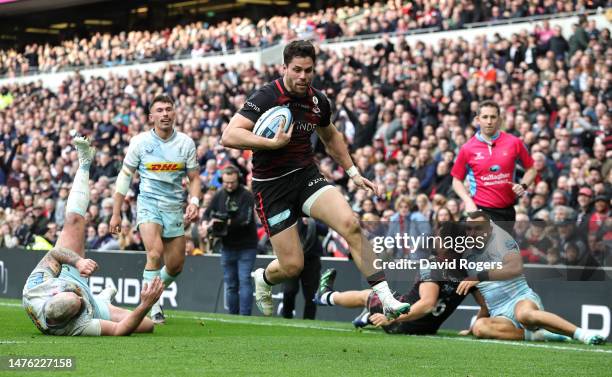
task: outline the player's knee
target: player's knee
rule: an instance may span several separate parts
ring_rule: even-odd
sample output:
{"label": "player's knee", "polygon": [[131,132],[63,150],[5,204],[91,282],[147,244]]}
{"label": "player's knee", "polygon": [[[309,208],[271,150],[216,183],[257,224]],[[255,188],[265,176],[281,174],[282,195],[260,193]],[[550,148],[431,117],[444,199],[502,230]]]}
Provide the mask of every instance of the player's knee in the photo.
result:
{"label": "player's knee", "polygon": [[475,337],[480,338],[487,338],[488,336],[489,330],[488,332],[489,327],[488,323],[487,318],[479,318],[474,324],[472,328],[472,332]]}
{"label": "player's knee", "polygon": [[148,261],[157,265],[160,265],[162,262],[162,251],[161,249],[159,250],[155,248],[152,249],[147,251],[147,257]]}
{"label": "player's knee", "polygon": [[298,263],[289,263],[285,265],[284,264],[283,269],[288,278],[293,278],[299,276],[303,268],[303,265]]}
{"label": "player's knee", "polygon": [[348,237],[352,236],[359,235],[361,231],[361,229],[359,221],[356,216],[350,215],[352,216],[348,216],[342,220],[342,230],[343,228],[345,233]]}
{"label": "player's knee", "polygon": [[535,324],[536,324],[536,318],[535,311],[531,310],[523,310],[516,313],[516,318],[519,323],[526,327],[529,327]]}

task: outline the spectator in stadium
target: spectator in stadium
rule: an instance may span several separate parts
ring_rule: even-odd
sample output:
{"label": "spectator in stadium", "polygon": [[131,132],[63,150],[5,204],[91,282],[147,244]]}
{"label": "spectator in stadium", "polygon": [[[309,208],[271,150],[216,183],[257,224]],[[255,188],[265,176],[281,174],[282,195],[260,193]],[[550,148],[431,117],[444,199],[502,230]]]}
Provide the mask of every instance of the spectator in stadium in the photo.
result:
{"label": "spectator in stadium", "polygon": [[207,233],[221,240],[221,263],[224,277],[226,298],[230,314],[251,315],[253,292],[253,286],[251,275],[257,253],[257,244],[258,240],[254,214],[255,199],[250,191],[239,182],[239,169],[231,165],[224,169],[222,173],[223,189],[216,192],[204,214],[206,222]]}
{"label": "spectator in stadium", "polygon": [[[55,165],[49,161],[57,161],[62,172],[61,182],[69,182],[76,171],[75,154],[68,143],[66,124],[95,132],[103,113],[96,106],[109,107],[110,119],[116,119],[115,102],[121,98],[130,103],[129,123],[125,133],[120,133],[119,154],[110,154],[119,162],[130,138],[142,130],[146,121],[145,110],[156,94],[163,91],[164,78],[171,70],[180,94],[177,100],[177,114],[185,118],[193,114],[199,119],[203,110],[194,105],[203,101],[203,108],[215,94],[223,98],[227,108],[222,110],[231,114],[251,91],[266,80],[278,76],[279,66],[262,67],[252,83],[245,81],[233,86],[215,83],[218,66],[197,67],[164,66],[155,72],[146,73],[130,72],[125,76],[116,76],[91,80],[71,74],[62,85],[67,96],[38,84],[11,84],[0,90],[12,96],[13,102],[0,113],[0,133],[9,144],[20,137],[26,143],[18,148],[13,164],[16,169],[11,171],[8,181],[9,187],[0,187],[0,204],[4,196],[7,204],[12,201],[11,195],[16,196],[15,209],[21,205],[23,197],[30,194],[37,200],[42,197],[42,193],[36,194],[39,189],[30,190],[31,180],[26,173],[28,164],[34,164],[36,152],[42,153],[44,159],[36,162],[41,174],[48,167],[54,175]],[[535,95],[544,97],[551,107],[550,122],[563,133],[569,135],[567,155],[577,157],[584,142],[582,156],[588,156],[591,138],[577,121],[582,118],[592,121],[581,114],[584,109],[610,108],[612,103],[606,100],[604,83],[605,71],[605,49],[608,32],[605,26],[599,30],[600,39],[590,41],[592,50],[576,53],[574,59],[552,64],[545,44],[538,46],[538,51],[533,50],[533,69],[537,68],[536,61],[554,68],[555,78],[548,87],[542,80],[552,69],[543,69],[543,76],[527,74],[531,80],[524,80],[529,67],[515,65],[505,79],[500,75],[498,84],[499,92],[487,92],[503,97],[502,107],[508,130],[520,135],[538,163],[536,149],[546,154],[543,172],[553,171],[549,167],[557,147],[553,142],[547,152],[538,145],[547,140],[531,138],[532,122],[527,120],[532,111],[531,106],[541,106]],[[435,46],[406,44],[401,41],[392,45],[396,53],[384,56],[383,64],[370,69],[377,75],[392,64],[399,64],[399,56],[408,61],[413,60],[418,68],[418,54],[425,53],[432,62],[433,72],[412,70],[400,83],[406,88],[391,85],[388,94],[397,103],[394,116],[397,120],[409,113],[415,124],[408,129],[417,131],[415,143],[420,143],[419,134],[423,128],[421,119],[411,102],[413,93],[418,97],[418,90],[407,90],[422,81],[431,81],[434,90],[443,90],[445,95],[436,101],[444,110],[446,101],[458,102],[454,89],[458,87],[463,95],[462,102],[471,101],[467,116],[446,115],[443,109],[434,123],[435,136],[440,138],[442,129],[448,127],[447,136],[451,143],[451,151],[471,136],[471,127],[459,122],[470,121],[477,110],[475,98],[480,95],[478,82],[467,68],[472,66],[479,50],[486,48],[487,38],[468,43],[455,39],[448,39]],[[570,172],[569,163],[565,168],[559,167],[559,178],[545,178],[553,195],[556,189],[564,190],[571,206],[578,207],[575,203],[579,188],[586,184],[583,174],[594,172],[587,170]],[[349,87],[348,76],[359,77],[359,71],[347,65],[337,65],[342,61],[334,51],[323,47],[326,58],[318,62],[338,86],[327,93],[332,97],[344,87]],[[205,117],[214,122],[209,134],[191,133],[189,123],[176,124],[194,137],[199,137],[199,144],[206,144],[210,156],[223,158],[214,135],[218,135],[229,118],[206,111]],[[410,170],[419,148],[408,151],[409,140],[401,139],[400,147],[404,146],[404,158],[400,160],[397,183],[398,190],[403,179],[407,181],[413,197],[420,193],[416,178],[402,178],[402,170]],[[605,174],[606,166],[599,168],[605,180],[591,184],[594,195],[609,195],[612,174]],[[376,56],[375,49],[365,48],[347,50],[346,54],[361,62]],[[363,147],[363,154],[368,163],[363,169],[357,157],[356,162],[362,172],[372,168],[375,161],[372,145]],[[592,82],[590,88],[596,92],[594,106],[590,95],[578,96],[580,83]],[[94,187],[91,191],[91,201],[99,205],[109,193]],[[246,65],[225,68],[239,77],[245,77],[243,73],[250,69]],[[520,44],[527,47],[531,30],[517,32]],[[464,50],[470,57],[464,64],[450,52]],[[135,219],[135,200],[128,200],[122,216],[132,212]],[[606,111],[599,119],[599,130],[605,130],[609,118]],[[590,55],[589,69],[581,69],[581,54]],[[504,68],[502,56],[491,60],[498,71]],[[596,144],[605,138],[606,132],[592,131]],[[384,97],[375,91],[372,98],[385,108]],[[461,212],[453,206],[454,201],[451,194],[449,205],[455,216],[461,216]],[[384,152],[376,152],[377,160],[383,162],[383,177],[385,172]],[[386,79],[384,75],[371,78],[373,86]],[[131,90],[140,88],[147,89],[145,94],[134,96]],[[437,81],[437,66],[448,89]],[[385,220],[394,212],[386,208]],[[14,233],[21,224],[20,220],[12,228]],[[553,140],[563,139],[555,131]],[[137,193],[137,181],[131,187]],[[361,154],[362,149],[355,149],[355,155]],[[451,165],[454,158],[444,159]],[[459,64],[457,71],[452,68],[455,63]],[[580,68],[580,79],[575,73]],[[540,87],[549,93],[540,93]],[[126,87],[125,92],[115,89]],[[27,135],[31,135],[31,147]],[[24,112],[19,109],[33,109]],[[53,148],[48,147],[51,140]],[[555,110],[559,115],[555,119]]]}
{"label": "spectator in stadium", "polygon": [[309,319],[314,320],[316,315],[316,304],[314,300],[319,283],[321,266],[320,257],[324,254],[320,237],[327,235],[329,228],[325,225],[318,222],[311,218],[302,218],[297,224],[298,230],[304,253],[304,267],[299,276],[283,282],[283,298],[282,317],[290,319],[294,318],[295,300],[301,286],[304,299],[303,319]]}
{"label": "spectator in stadium", "polygon": [[[406,196],[401,196],[394,202],[394,210],[397,212],[390,218],[390,222],[386,236],[395,237],[396,234],[402,235],[406,234],[409,237],[417,237],[423,234],[429,236],[431,229],[428,219],[423,214],[419,212],[413,200]],[[393,254],[394,258],[420,259],[424,250],[413,250],[408,247],[395,247]]]}
{"label": "spectator in stadium", "polygon": [[[522,196],[535,179],[536,172],[533,166],[533,161],[523,143],[517,138],[500,130],[501,119],[500,107],[495,101],[484,101],[479,104],[477,119],[480,129],[460,150],[451,173],[453,177],[453,188],[456,194],[464,201],[467,212],[474,212],[480,209],[490,215],[493,221],[497,222],[507,231],[511,233],[515,219],[514,202],[516,198]],[[512,181],[516,167],[516,160],[520,160],[526,171],[521,181],[517,183]],[[466,190],[463,181],[468,176],[470,184],[470,192]]]}

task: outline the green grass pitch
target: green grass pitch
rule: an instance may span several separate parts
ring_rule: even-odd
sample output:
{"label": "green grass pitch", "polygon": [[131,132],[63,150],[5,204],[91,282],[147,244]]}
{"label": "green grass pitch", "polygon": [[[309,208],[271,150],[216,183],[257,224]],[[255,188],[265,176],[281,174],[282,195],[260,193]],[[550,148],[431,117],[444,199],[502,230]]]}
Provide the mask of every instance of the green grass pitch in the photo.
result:
{"label": "green grass pitch", "polygon": [[[596,347],[573,343],[566,344],[482,341],[455,336],[448,331],[437,337],[389,336],[378,330],[355,331],[350,323],[292,320],[276,318],[244,317],[214,314],[171,311],[166,325],[157,327],[155,333],[118,338],[64,337],[47,337],[39,333],[21,308],[19,300],[0,300],[0,356],[71,356],[76,358],[76,371],[63,371],[60,375],[89,376],[373,376],[545,376],[609,376],[612,369],[612,344]],[[19,373],[0,371],[0,375],[47,376],[60,374],[40,371]]]}

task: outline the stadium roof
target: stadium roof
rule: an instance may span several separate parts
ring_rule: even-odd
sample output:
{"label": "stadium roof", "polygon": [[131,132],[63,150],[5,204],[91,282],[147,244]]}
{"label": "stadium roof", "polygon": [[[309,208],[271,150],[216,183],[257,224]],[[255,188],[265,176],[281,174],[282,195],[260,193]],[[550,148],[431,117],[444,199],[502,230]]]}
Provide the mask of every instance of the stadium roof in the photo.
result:
{"label": "stadium roof", "polygon": [[55,0],[51,1],[29,0],[0,0],[0,13],[4,16],[18,15],[27,13],[58,9],[80,5],[82,5],[100,2],[111,1],[109,0]]}

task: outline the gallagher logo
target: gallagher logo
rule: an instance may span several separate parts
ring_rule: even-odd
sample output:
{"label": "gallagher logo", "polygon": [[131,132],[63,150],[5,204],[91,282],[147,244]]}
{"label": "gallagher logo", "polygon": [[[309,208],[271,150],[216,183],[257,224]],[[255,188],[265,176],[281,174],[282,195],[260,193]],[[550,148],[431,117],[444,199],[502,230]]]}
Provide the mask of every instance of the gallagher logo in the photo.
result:
{"label": "gallagher logo", "polygon": [[499,165],[494,165],[489,168],[489,170],[492,172],[497,172],[501,170],[499,169],[501,169]]}
{"label": "gallagher logo", "polygon": [[184,170],[184,163],[175,163],[169,162],[171,163],[146,163],[145,166],[147,170],[154,172],[174,172]]}

